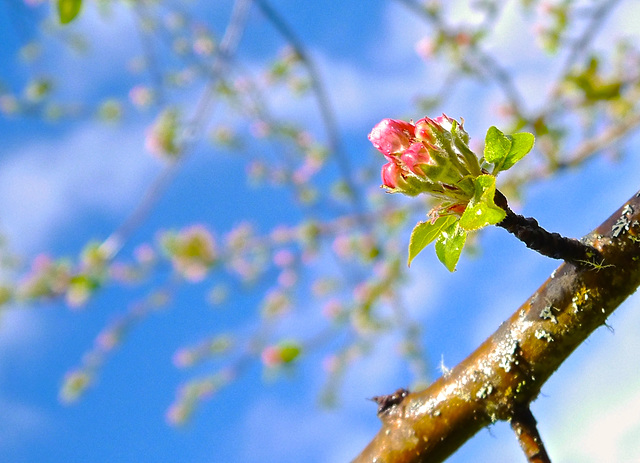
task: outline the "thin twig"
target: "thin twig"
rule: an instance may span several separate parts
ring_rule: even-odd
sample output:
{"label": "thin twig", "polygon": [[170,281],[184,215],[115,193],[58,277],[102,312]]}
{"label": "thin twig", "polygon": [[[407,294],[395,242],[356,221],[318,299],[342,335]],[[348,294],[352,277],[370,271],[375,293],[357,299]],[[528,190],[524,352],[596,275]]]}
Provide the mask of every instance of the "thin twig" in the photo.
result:
{"label": "thin twig", "polygon": [[267,19],[284,38],[296,53],[307,70],[310,80],[312,90],[316,97],[323,122],[327,132],[328,142],[331,152],[335,156],[344,181],[358,208],[361,209],[362,199],[353,179],[353,171],[348,158],[343,150],[336,119],[328,95],[321,79],[319,71],[300,40],[279,14],[264,0],[253,0],[257,7]]}
{"label": "thin twig", "polygon": [[183,147],[183,152],[180,158],[165,167],[147,190],[141,201],[130,215],[101,245],[101,251],[105,259],[112,259],[116,256],[133,233],[146,218],[153,209],[182,166],[189,150],[193,148],[196,139],[204,124],[204,120],[210,111],[215,93],[215,86],[229,58],[235,52],[245,24],[250,0],[237,0],[234,5],[232,15],[222,40],[217,58],[213,66],[209,81],[198,103],[191,119],[184,129],[181,142]]}
{"label": "thin twig", "polygon": [[552,463],[545,448],[537,428],[537,423],[528,406],[519,408],[515,411],[511,421],[511,426],[514,431],[522,449],[529,463]]}
{"label": "thin twig", "polygon": [[575,265],[581,265],[592,262],[596,258],[601,258],[599,251],[592,247],[572,238],[565,237],[555,232],[550,232],[542,228],[534,218],[527,218],[514,212],[509,208],[506,197],[498,190],[496,190],[495,203],[506,212],[506,217],[497,225],[511,233],[524,243],[529,248],[545,256],[566,261]]}

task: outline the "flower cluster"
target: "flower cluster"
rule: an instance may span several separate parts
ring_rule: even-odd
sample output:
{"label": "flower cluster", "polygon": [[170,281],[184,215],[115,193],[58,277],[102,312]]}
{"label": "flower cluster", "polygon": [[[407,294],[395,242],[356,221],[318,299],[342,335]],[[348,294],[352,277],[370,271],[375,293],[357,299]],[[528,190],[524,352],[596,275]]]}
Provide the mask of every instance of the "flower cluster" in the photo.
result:
{"label": "flower cluster", "polygon": [[202,281],[206,276],[209,270],[218,259],[217,250],[213,237],[209,231],[202,225],[193,225],[178,232],[172,231],[166,232],[161,235],[160,239],[162,246],[173,264],[175,270],[187,280],[193,282]]}
{"label": "flower cluster", "polygon": [[390,161],[382,167],[382,183],[390,192],[400,192],[411,196],[426,193],[446,201],[443,205],[449,213],[461,214],[474,193],[474,179],[483,173],[478,158],[468,147],[469,137],[462,124],[445,115],[434,119],[426,117],[414,123],[391,119],[385,119],[375,126],[369,135],[369,140]]}

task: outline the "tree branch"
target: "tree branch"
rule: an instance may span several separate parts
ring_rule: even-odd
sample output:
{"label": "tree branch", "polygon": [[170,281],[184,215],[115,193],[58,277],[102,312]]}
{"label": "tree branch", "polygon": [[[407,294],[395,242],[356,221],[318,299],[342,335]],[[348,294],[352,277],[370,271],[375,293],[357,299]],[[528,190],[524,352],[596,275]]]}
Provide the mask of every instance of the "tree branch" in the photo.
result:
{"label": "tree branch", "polygon": [[543,444],[536,425],[537,423],[528,406],[520,409],[515,410],[511,422],[511,426],[514,431],[524,453],[529,463],[552,463]]}
{"label": "tree branch", "polygon": [[598,268],[563,263],[537,291],[473,353],[447,375],[440,378],[423,391],[409,394],[397,403],[392,403],[381,416],[382,428],[372,441],[354,461],[358,463],[371,462],[442,462],[481,429],[498,420],[512,420],[516,411],[526,408],[537,397],[543,384],[562,363],[595,329],[604,324],[607,318],[640,284],[640,191],[582,241],[598,250],[607,264]]}
{"label": "tree branch", "polygon": [[498,190],[495,191],[495,203],[506,212],[506,217],[496,225],[502,227],[523,242],[529,248],[545,256],[566,261],[575,265],[593,265],[595,261],[599,262],[603,260],[596,249],[575,239],[565,237],[557,233],[548,231],[541,227],[534,218],[527,218],[514,212],[509,208],[506,197]]}

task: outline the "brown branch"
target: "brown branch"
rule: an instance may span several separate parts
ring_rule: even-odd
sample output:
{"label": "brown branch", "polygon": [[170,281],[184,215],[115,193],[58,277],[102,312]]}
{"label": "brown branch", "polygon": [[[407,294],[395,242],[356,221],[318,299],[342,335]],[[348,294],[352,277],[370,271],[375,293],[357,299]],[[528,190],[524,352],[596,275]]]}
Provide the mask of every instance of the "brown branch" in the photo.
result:
{"label": "brown branch", "polygon": [[525,408],[537,397],[543,384],[571,353],[598,327],[604,325],[607,318],[640,284],[640,193],[638,193],[595,230],[584,238],[583,242],[597,248],[607,265],[599,267],[577,266],[563,263],[537,291],[470,356],[423,391],[408,394],[381,414],[382,428],[372,441],[354,461],[360,463],[377,461],[398,463],[443,461],[481,429],[498,420],[511,420],[517,410]]}
{"label": "brown branch", "polygon": [[511,426],[514,431],[524,453],[529,463],[552,463],[542,442],[542,440],[537,429],[537,423],[528,407],[524,407],[515,411],[511,421]]}
{"label": "brown branch", "polygon": [[565,237],[555,232],[550,232],[541,227],[534,218],[528,218],[513,212],[508,205],[507,198],[497,189],[495,195],[495,203],[506,212],[506,217],[496,225],[501,227],[518,238],[529,248],[545,256],[566,261],[575,265],[586,265],[602,261],[602,257],[596,249],[575,239]]}

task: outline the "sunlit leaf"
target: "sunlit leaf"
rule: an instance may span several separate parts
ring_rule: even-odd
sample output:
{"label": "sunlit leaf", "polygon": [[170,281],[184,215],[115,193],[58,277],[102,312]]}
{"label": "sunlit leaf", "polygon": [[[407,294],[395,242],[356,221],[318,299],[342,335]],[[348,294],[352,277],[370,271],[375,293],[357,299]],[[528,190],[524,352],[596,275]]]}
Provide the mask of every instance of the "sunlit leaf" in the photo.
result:
{"label": "sunlit leaf", "polygon": [[530,133],[522,132],[524,133],[517,133],[510,136],[512,140],[511,148],[507,156],[502,165],[501,169],[502,171],[507,170],[513,166],[527,154],[530,152],[534,144],[534,136]]}
{"label": "sunlit leaf", "polygon": [[494,201],[495,191],[495,177],[491,175],[481,175],[474,180],[475,189],[474,197],[470,201],[463,214],[460,220],[460,226],[467,231],[477,230],[486,226],[498,223],[503,220],[506,215],[505,211],[496,205]]}
{"label": "sunlit leaf", "polygon": [[501,172],[509,169],[530,152],[534,144],[534,136],[529,133],[518,133],[511,135],[506,135],[496,128],[492,126],[487,132],[485,142],[484,157],[487,162],[494,164],[494,168],[492,173],[494,176]]}
{"label": "sunlit leaf", "polygon": [[57,6],[59,18],[62,24],[67,24],[74,20],[78,14],[81,8],[82,4],[82,0],[57,0]]}
{"label": "sunlit leaf", "polygon": [[419,222],[414,228],[411,235],[409,246],[408,266],[409,266],[414,258],[429,244],[439,236],[441,232],[455,222],[456,218],[453,216],[445,216],[443,217],[439,217],[433,224],[431,221]]}
{"label": "sunlit leaf", "polygon": [[488,129],[485,139],[484,157],[487,162],[495,164],[497,166],[504,162],[511,148],[512,142],[507,136],[494,126],[493,126]]}
{"label": "sunlit leaf", "polygon": [[445,230],[441,233],[435,244],[436,254],[438,258],[445,266],[448,270],[452,272],[454,271],[466,241],[467,233],[457,222],[452,224]]}

